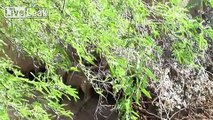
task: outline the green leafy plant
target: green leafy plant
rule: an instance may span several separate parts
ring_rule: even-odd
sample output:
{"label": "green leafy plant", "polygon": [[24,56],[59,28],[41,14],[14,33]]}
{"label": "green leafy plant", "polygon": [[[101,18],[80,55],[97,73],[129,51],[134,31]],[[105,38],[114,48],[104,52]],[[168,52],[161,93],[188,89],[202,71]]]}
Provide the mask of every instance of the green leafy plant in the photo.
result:
{"label": "green leafy plant", "polygon": [[[152,6],[138,0],[131,0],[121,1],[117,0],[107,1],[95,1],[91,0],[75,1],[61,1],[57,0],[45,2],[40,0],[35,3],[27,3],[23,1],[17,1],[9,2],[4,0],[0,6],[4,7],[13,5],[16,6],[28,5],[48,8],[49,12],[49,19],[21,19],[23,20],[7,19],[8,27],[0,29],[3,36],[7,36],[28,56],[37,58],[45,63],[48,72],[36,77],[37,81],[30,81],[21,77],[20,71],[11,67],[11,63],[2,59],[0,65],[1,71],[0,80],[2,84],[0,86],[1,98],[0,103],[0,114],[6,118],[6,114],[9,106],[16,110],[19,117],[29,119],[50,119],[50,114],[44,109],[42,101],[48,102],[47,108],[56,111],[61,116],[72,116],[71,112],[65,111],[62,106],[58,103],[59,99],[62,95],[69,95],[77,99],[77,92],[69,86],[64,85],[56,73],[57,68],[61,68],[66,71],[76,67],[69,61],[69,57],[66,52],[68,46],[71,45],[76,51],[79,56],[79,66],[86,66],[84,62],[94,65],[96,57],[93,53],[94,51],[105,57],[109,66],[110,76],[106,80],[100,79],[96,81],[106,82],[111,81],[114,96],[122,91],[123,96],[117,100],[116,107],[120,113],[121,119],[138,119],[139,115],[133,108],[133,104],[141,105],[141,98],[143,94],[150,99],[152,97],[147,88],[151,79],[157,81],[157,79],[153,72],[151,65],[157,61],[157,55],[162,55],[163,47],[157,44],[162,40],[164,44],[168,43],[172,52],[172,57],[180,63],[186,65],[195,64],[195,60],[204,53],[208,45],[206,38],[208,36],[212,38],[212,29],[204,27],[200,21],[190,18],[187,13],[188,10],[177,4],[181,1],[174,1],[169,4],[155,2]],[[30,104],[22,97],[32,97],[35,90],[42,94],[41,101]],[[15,73],[14,75],[8,74],[5,68],[11,68]],[[101,88],[96,88],[98,93],[102,95],[101,91],[105,90]],[[61,60],[56,59],[58,54],[61,58]],[[90,73],[92,71],[88,70],[86,72]],[[98,84],[92,80],[94,84]]]}

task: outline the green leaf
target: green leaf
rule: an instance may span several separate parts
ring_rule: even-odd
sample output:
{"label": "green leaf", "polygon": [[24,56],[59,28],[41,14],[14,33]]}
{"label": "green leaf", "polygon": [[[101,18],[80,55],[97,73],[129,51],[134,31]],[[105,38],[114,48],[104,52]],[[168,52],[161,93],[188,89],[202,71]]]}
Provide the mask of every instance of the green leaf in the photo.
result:
{"label": "green leaf", "polygon": [[145,96],[151,99],[152,98],[150,94],[145,88],[141,88],[142,94],[143,92]]}
{"label": "green leaf", "polygon": [[70,71],[74,71],[78,72],[79,71],[77,67],[72,67],[71,66]]}
{"label": "green leaf", "polygon": [[152,72],[152,71],[147,68],[144,68],[145,70],[146,75],[152,79],[156,81],[157,81],[157,79],[153,73]]}
{"label": "green leaf", "polygon": [[213,0],[209,0],[209,2],[212,8],[213,8]]}

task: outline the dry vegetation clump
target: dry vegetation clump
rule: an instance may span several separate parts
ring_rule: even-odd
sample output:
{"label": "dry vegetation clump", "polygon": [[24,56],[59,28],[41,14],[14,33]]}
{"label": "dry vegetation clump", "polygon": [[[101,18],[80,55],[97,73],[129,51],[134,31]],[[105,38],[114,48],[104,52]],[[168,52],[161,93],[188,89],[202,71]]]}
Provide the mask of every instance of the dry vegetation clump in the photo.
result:
{"label": "dry vegetation clump", "polygon": [[213,83],[212,78],[209,77],[209,75],[205,69],[205,68],[198,69],[194,68],[185,68],[181,66],[176,63],[173,63],[172,66],[164,67],[159,65],[155,70],[158,75],[159,79],[159,82],[157,83],[152,82],[151,88],[155,90],[153,91],[157,94],[156,96],[152,102],[154,105],[158,107],[158,116],[161,118],[171,119],[172,118],[183,118],[183,116],[188,117],[197,117],[195,116],[190,116],[193,114],[201,114],[208,118],[212,118],[212,113],[208,113],[209,109],[212,109],[212,105],[213,89]]}

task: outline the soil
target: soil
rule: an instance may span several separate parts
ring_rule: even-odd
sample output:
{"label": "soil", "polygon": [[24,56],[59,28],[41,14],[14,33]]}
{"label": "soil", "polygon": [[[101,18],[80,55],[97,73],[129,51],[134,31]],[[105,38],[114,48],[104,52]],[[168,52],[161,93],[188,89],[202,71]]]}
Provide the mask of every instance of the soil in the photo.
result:
{"label": "soil", "polygon": [[[72,101],[73,100],[69,101],[69,100],[65,98],[62,102],[64,104],[68,104],[65,107],[65,109],[70,110],[74,113],[73,120],[118,120],[118,116],[116,112],[111,110],[113,108],[111,107],[97,108],[100,106],[98,106],[99,100],[98,96],[93,97],[90,99],[85,103],[81,94],[81,99],[76,102]],[[69,118],[65,118],[61,117],[60,120],[70,120]],[[97,110],[100,109],[102,110]],[[101,114],[103,115],[100,115]]]}

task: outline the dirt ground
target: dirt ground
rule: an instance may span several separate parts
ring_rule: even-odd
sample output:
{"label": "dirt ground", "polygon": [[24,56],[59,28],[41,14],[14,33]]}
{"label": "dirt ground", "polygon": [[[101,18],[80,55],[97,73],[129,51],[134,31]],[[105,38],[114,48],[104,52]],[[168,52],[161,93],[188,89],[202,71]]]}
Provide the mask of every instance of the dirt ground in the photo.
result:
{"label": "dirt ground", "polygon": [[[107,107],[98,107],[99,100],[98,96],[95,96],[90,99],[85,103],[84,104],[83,97],[84,96],[80,96],[81,99],[76,102],[72,102],[67,99],[64,99],[62,103],[64,104],[68,104],[65,107],[65,109],[70,110],[74,113],[73,120],[118,120],[118,116],[116,112],[111,110],[113,108],[109,106]],[[68,118],[60,118],[60,120],[71,120]]]}

